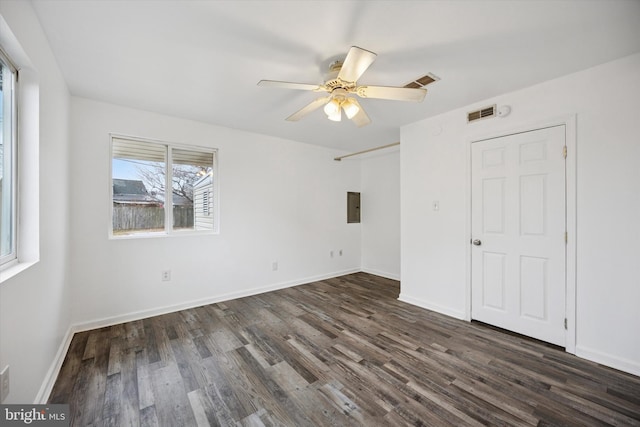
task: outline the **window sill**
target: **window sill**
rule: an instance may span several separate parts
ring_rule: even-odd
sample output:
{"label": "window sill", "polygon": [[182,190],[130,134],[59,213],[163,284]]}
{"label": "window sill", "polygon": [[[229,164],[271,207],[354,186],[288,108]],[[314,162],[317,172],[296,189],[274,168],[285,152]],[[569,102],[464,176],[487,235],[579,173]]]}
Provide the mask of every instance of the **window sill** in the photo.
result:
{"label": "window sill", "polygon": [[0,271],[0,283],[3,283],[8,280],[19,274],[25,270],[36,264],[39,261],[30,261],[28,262],[19,262],[11,263],[8,265],[3,267]]}
{"label": "window sill", "polygon": [[108,240],[131,240],[140,239],[169,238],[189,236],[201,236],[220,235],[219,231],[213,230],[185,230],[183,231],[175,231],[171,233],[162,232],[150,233],[144,233],[144,232],[132,234],[122,235],[110,235]]}

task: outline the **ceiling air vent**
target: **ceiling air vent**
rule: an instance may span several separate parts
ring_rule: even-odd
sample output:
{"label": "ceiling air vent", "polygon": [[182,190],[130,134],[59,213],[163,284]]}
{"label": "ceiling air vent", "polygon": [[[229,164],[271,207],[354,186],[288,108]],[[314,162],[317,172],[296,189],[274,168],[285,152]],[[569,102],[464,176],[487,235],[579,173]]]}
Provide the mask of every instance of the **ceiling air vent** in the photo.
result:
{"label": "ceiling air vent", "polygon": [[404,86],[406,88],[422,88],[427,85],[439,80],[440,80],[438,77],[430,73],[429,73],[424,76],[420,77],[409,83]]}
{"label": "ceiling air vent", "polygon": [[479,120],[496,116],[496,104],[474,111],[467,113],[467,119],[469,123]]}

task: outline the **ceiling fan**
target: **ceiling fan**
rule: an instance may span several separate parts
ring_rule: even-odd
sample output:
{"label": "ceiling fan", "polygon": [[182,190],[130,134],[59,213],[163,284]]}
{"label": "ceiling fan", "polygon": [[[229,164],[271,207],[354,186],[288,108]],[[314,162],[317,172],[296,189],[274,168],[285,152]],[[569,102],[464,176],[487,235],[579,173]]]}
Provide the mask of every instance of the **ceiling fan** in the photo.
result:
{"label": "ceiling fan", "polygon": [[353,45],[343,61],[337,61],[331,64],[324,84],[319,85],[269,80],[260,80],[257,85],[318,92],[328,92],[328,96],[318,98],[285,119],[291,121],[297,121],[313,111],[323,106],[330,121],[341,121],[342,112],[359,127],[369,124],[371,120],[355,97],[350,96],[354,95],[365,98],[421,102],[424,98],[427,91],[422,87],[437,80],[435,76],[428,74],[402,87],[357,85],[357,81],[374,61],[377,55],[372,52]]}

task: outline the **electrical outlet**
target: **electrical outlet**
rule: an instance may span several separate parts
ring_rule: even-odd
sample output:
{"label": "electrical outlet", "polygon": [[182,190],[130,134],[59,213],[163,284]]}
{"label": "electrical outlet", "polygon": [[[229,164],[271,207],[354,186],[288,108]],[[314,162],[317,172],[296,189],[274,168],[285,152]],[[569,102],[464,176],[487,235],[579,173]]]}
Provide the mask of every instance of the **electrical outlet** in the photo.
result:
{"label": "electrical outlet", "polygon": [[10,389],[9,364],[0,373],[0,403],[4,401],[8,395],[10,391]]}
{"label": "electrical outlet", "polygon": [[343,255],[343,251],[341,248],[339,251],[339,256],[342,256]]}
{"label": "electrical outlet", "polygon": [[332,251],[334,250],[330,251],[330,257],[333,258],[334,256],[334,251]]}
{"label": "electrical outlet", "polygon": [[278,269],[278,263],[279,262],[275,261],[273,262],[272,263],[272,271],[277,271]]}
{"label": "electrical outlet", "polygon": [[161,274],[162,281],[170,281],[171,279],[171,271],[169,270],[163,270]]}

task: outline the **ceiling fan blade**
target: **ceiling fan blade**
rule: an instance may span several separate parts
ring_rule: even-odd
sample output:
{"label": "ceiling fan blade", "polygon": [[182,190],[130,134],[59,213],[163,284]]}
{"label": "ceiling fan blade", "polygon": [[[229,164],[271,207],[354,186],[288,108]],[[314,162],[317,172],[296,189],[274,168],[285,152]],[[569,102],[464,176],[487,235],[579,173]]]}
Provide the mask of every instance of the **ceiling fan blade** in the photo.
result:
{"label": "ceiling fan blade", "polygon": [[352,99],[352,102],[359,107],[359,110],[357,114],[351,119],[353,122],[357,127],[361,127],[371,123],[371,120],[362,107],[355,99]]}
{"label": "ceiling fan blade", "polygon": [[352,46],[349,51],[345,59],[338,75],[338,78],[347,82],[356,82],[374,61],[377,55],[370,51],[360,48],[356,46]]}
{"label": "ceiling fan blade", "polygon": [[379,86],[360,86],[355,89],[358,96],[365,98],[371,98],[393,100],[408,101],[421,102],[424,98],[427,92],[426,89],[418,88],[393,87]]}
{"label": "ceiling fan blade", "polygon": [[262,80],[258,82],[258,86],[275,87],[289,89],[303,90],[312,91],[320,91],[325,90],[323,86],[311,84],[300,83],[279,81],[267,80]]}
{"label": "ceiling fan blade", "polygon": [[288,121],[297,121],[313,111],[325,105],[330,101],[331,97],[322,97],[315,100],[308,104],[304,107],[290,116],[285,119]]}

